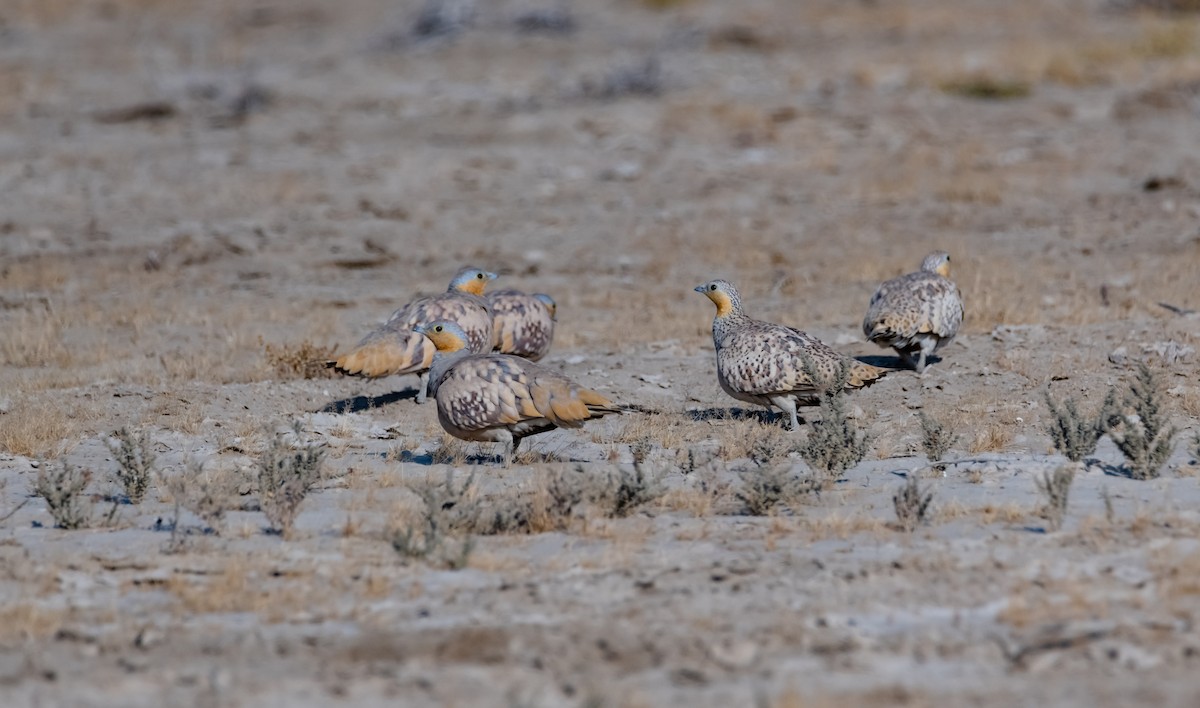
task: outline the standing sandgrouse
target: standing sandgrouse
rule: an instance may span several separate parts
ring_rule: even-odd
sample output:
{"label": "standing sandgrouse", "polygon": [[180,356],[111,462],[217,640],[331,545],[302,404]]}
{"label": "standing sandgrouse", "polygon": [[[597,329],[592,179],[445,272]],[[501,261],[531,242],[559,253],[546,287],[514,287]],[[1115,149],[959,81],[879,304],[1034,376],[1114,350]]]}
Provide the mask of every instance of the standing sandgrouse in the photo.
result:
{"label": "standing sandgrouse", "polygon": [[538,361],[548,353],[552,342],[556,318],[556,303],[550,296],[543,293],[527,294],[517,290],[508,289],[489,293],[486,297],[492,309],[496,351]]}
{"label": "standing sandgrouse", "polygon": [[466,334],[459,325],[445,320],[420,326],[418,330],[438,348],[430,374],[430,394],[436,399],[439,421],[446,432],[463,440],[486,442],[500,442],[504,444],[503,458],[506,465],[510,464],[522,438],[557,428],[579,428],[587,420],[625,411],[600,393],[582,387],[561,374],[519,357],[502,354],[474,354],[466,348]]}
{"label": "standing sandgrouse", "polygon": [[423,403],[427,396],[429,370],[436,352],[434,344],[414,330],[418,325],[436,320],[457,322],[466,334],[467,347],[474,352],[489,352],[494,344],[493,317],[490,305],[482,296],[487,282],[496,278],[495,274],[473,267],[464,267],[457,272],[445,293],[417,299],[393,312],[385,324],[365,336],[354,349],[340,356],[331,364],[336,368],[350,374],[376,378],[395,374],[420,373],[420,380],[416,403]]}
{"label": "standing sandgrouse", "polygon": [[937,251],[927,256],[922,263],[921,270],[889,280],[880,285],[872,297],[863,324],[863,330],[869,340],[881,346],[894,348],[908,365],[913,366],[919,375],[924,373],[927,357],[949,343],[957,333],[964,316],[964,307],[958,288],[949,278],[950,268],[950,255],[943,251]]}
{"label": "standing sandgrouse", "polygon": [[789,416],[792,431],[798,428],[797,406],[817,405],[822,387],[805,370],[805,357],[809,360],[816,376],[827,381],[833,381],[844,362],[850,365],[847,389],[856,389],[869,385],[886,374],[889,370],[857,361],[831,348],[816,338],[794,328],[753,319],[745,314],[737,290],[726,280],[714,280],[694,288],[714,302],[717,310],[713,323],[713,336],[717,362],[718,381],[723,390],[735,399],[764,406],[778,408]]}

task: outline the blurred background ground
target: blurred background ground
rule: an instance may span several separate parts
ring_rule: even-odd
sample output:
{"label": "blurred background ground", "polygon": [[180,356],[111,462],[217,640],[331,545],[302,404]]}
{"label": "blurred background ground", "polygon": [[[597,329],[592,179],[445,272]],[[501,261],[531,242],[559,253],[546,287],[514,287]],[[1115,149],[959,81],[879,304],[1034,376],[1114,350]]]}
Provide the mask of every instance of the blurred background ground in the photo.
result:
{"label": "blurred background ground", "polygon": [[[1196,591],[1188,582],[1194,466],[1180,444],[1165,481],[1146,483],[1088,473],[1079,517],[1059,536],[1032,534],[1033,473],[1048,466],[1043,388],[1095,403],[1143,357],[1161,372],[1172,419],[1190,435],[1200,414],[1196,319],[1160,306],[1200,310],[1200,16],[1183,0],[830,2],[663,0],[441,2],[185,0],[16,0],[0,7],[0,460],[7,505],[26,498],[38,458],[111,467],[103,436],[122,425],[148,426],[171,465],[194,453],[237,464],[264,443],[264,428],[296,417],[336,446],[332,467],[352,481],[314,496],[295,541],[262,536],[248,511],[233,539],[211,537],[183,556],[159,554],[169,499],[152,494],[152,509],[127,513],[123,530],[55,531],[39,500],[3,522],[9,630],[1,679],[14,704],[194,700],[257,705],[286,682],[366,701],[391,692],[419,702],[466,702],[504,674],[510,703],[649,705],[675,700],[786,705],[842,701],[925,704],[948,697],[1000,705],[1032,690],[1044,704],[1099,691],[1115,702],[1190,703]],[[968,313],[963,334],[924,380],[900,372],[853,400],[875,443],[851,490],[781,521],[668,510],[587,532],[497,539],[464,575],[401,565],[379,535],[394,501],[370,497],[371,488],[443,470],[429,455],[442,444],[433,409],[402,400],[346,416],[318,412],[334,402],[407,390],[414,382],[305,379],[294,362],[352,342],[414,294],[438,291],[465,262],[501,272],[500,285],[552,292],[560,306],[553,365],[628,401],[652,403],[676,417],[667,422],[607,421],[593,433],[553,433],[539,448],[558,458],[629,464],[631,442],[649,436],[663,461],[692,445],[730,446],[751,429],[742,421],[691,421],[686,410],[733,407],[715,385],[708,305],[691,287],[718,275],[738,283],[753,315],[805,328],[855,355],[889,355],[862,342],[858,325],[876,283],[912,269],[930,249],[950,250]],[[988,455],[975,482],[947,480],[939,526],[911,542],[886,529],[895,470],[919,447],[918,409],[955,419],[964,456]],[[1112,619],[1068,631],[1033,671],[1005,636]],[[712,565],[739,561],[750,542],[759,556],[745,600]],[[273,599],[211,605],[195,599],[210,577],[241,599],[262,583]],[[1105,515],[1099,492],[1116,488],[1117,520]],[[484,471],[519,489],[521,473]],[[241,668],[257,658],[272,669],[252,675]]]}

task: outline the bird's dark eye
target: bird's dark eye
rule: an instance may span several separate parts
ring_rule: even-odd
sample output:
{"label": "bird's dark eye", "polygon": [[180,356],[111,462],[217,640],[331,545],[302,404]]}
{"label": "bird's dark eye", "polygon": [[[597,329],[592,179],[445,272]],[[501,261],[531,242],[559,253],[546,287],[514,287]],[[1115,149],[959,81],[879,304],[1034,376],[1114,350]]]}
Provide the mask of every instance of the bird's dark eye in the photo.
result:
{"label": "bird's dark eye", "polygon": [[478,278],[476,279],[483,279],[484,277],[485,276],[481,273],[477,273],[476,277]]}
{"label": "bird's dark eye", "polygon": [[443,331],[443,327],[441,326],[436,326],[434,329],[435,332],[441,332]]}
{"label": "bird's dark eye", "polygon": [[946,262],[950,262],[950,260],[951,260],[949,255],[947,255],[946,258]]}
{"label": "bird's dark eye", "polygon": [[710,291],[716,291],[718,288],[719,287],[715,284],[711,284],[709,287]]}

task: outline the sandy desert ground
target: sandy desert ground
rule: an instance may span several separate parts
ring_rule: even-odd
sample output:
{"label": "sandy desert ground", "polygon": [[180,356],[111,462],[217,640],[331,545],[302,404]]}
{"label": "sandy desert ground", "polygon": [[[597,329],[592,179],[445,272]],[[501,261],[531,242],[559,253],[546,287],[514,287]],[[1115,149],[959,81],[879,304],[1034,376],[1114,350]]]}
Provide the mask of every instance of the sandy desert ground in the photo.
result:
{"label": "sandy desert ground", "polygon": [[[7,706],[296,706],[346,704],[561,706],[1194,705],[1200,700],[1200,467],[1191,441],[1199,428],[1200,236],[1200,14],[1185,0],[958,1],[718,0],[394,0],[13,0],[0,6],[0,704]],[[498,467],[491,446],[459,443],[441,433],[434,406],[414,404],[415,376],[370,381],[336,376],[308,363],[354,341],[414,295],[441,291],[457,266],[470,263],[501,273],[496,285],[549,292],[558,300],[558,333],[547,364],[618,400],[656,409],[537,437],[511,468]],[[939,247],[951,251],[968,313],[963,332],[923,377],[901,370],[847,400],[854,423],[871,436],[866,458],[837,481],[753,515],[746,501],[750,481],[769,471],[795,480],[810,471],[796,451],[812,427],[790,435],[717,388],[710,330],[713,307],[691,287],[717,275],[739,284],[753,315],[803,328],[850,354],[893,367],[897,357],[864,341],[859,326],[871,291]],[[1093,410],[1111,387],[1125,388],[1144,361],[1158,377],[1158,400],[1179,432],[1160,478],[1134,480],[1109,436],[1076,475],[1061,530],[1049,523],[1037,480],[1066,464],[1050,443],[1045,389]],[[324,448],[324,473],[286,537],[267,531],[255,464],[276,443]],[[57,529],[36,480],[63,465],[89,472],[90,527]],[[123,503],[109,436],[123,427],[146,432],[157,472],[144,502]],[[427,512],[421,493],[463,494],[437,506],[454,524],[427,559],[404,556],[392,542]],[[925,521],[910,534],[899,528],[892,497],[912,475],[934,496]],[[944,421],[958,436],[940,472],[923,455],[920,412]],[[210,523],[176,503],[207,490],[224,518]],[[648,479],[638,504],[614,503],[612,489]]]}

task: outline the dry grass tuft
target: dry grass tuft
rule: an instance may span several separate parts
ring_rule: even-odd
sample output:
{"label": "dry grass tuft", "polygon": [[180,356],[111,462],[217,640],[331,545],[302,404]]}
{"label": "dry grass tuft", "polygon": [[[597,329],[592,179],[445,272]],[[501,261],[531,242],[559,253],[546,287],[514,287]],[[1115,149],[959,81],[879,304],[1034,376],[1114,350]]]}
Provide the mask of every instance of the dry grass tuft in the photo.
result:
{"label": "dry grass tuft", "polygon": [[306,379],[337,378],[337,373],[327,364],[336,354],[336,346],[319,346],[306,339],[299,344],[281,344],[263,343],[264,355],[267,366],[279,377],[285,379],[301,378]]}
{"label": "dry grass tuft", "polygon": [[439,446],[430,452],[432,464],[442,464],[454,466],[460,466],[466,463],[468,447],[466,443],[449,435],[443,435]]}
{"label": "dry grass tuft", "polygon": [[14,404],[8,412],[0,415],[0,451],[32,458],[55,456],[64,453],[64,442],[78,431],[78,425],[83,417],[78,410],[72,415],[58,407],[25,399]]}
{"label": "dry grass tuft", "polygon": [[1000,424],[991,424],[976,435],[969,447],[969,452],[973,454],[1003,450],[1012,442],[1013,434],[1009,428]]}

